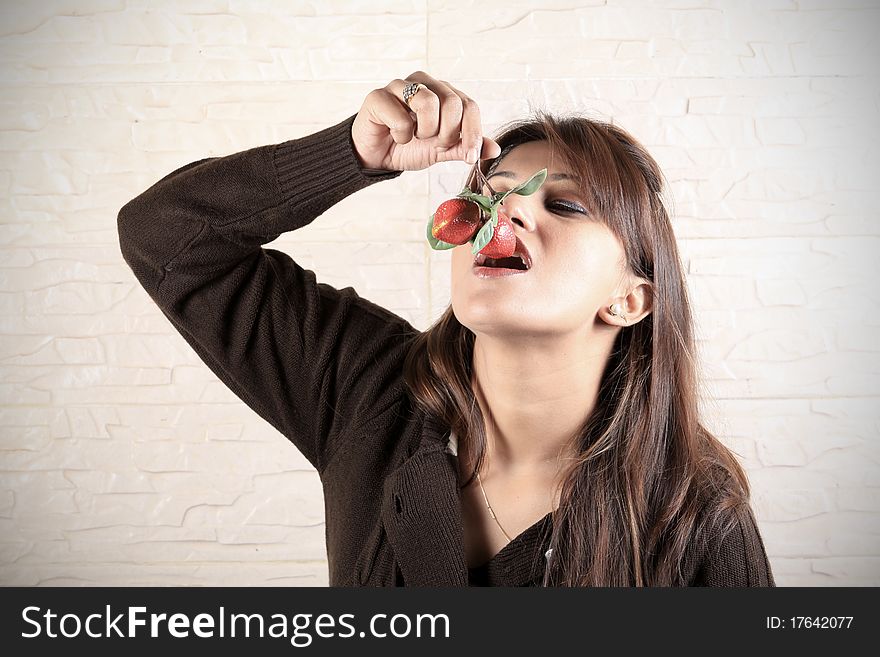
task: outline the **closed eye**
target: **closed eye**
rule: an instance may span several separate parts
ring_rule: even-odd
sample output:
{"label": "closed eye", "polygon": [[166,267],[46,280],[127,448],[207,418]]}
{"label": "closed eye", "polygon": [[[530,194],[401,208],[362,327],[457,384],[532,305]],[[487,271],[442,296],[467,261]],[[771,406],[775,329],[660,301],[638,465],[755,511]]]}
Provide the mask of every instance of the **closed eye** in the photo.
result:
{"label": "closed eye", "polygon": [[568,203],[556,202],[548,204],[552,207],[556,207],[562,209],[562,211],[570,213],[579,213],[586,214],[586,211],[580,206],[576,204]]}

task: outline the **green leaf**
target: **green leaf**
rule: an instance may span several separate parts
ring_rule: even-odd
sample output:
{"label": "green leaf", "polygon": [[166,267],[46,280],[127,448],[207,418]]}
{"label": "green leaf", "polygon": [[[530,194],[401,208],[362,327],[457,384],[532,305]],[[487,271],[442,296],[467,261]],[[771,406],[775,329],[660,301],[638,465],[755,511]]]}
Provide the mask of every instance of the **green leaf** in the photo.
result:
{"label": "green leaf", "polygon": [[431,247],[435,250],[445,250],[453,248],[459,245],[457,245],[448,243],[438,239],[432,235],[432,230],[434,219],[434,214],[432,214],[429,219],[427,226],[427,238]]}
{"label": "green leaf", "polygon": [[545,168],[535,174],[527,181],[513,188],[510,193],[514,193],[525,196],[533,194],[543,183],[547,176],[547,169]]}
{"label": "green leaf", "polygon": [[547,169],[545,168],[535,174],[523,183],[502,194],[500,193],[494,197],[494,204],[499,204],[510,194],[514,193],[525,196],[533,194],[545,181],[547,174]]}
{"label": "green leaf", "polygon": [[471,254],[476,255],[480,250],[486,246],[491,239],[494,233],[494,226],[492,221],[487,221],[478,232],[474,240]]}
{"label": "green leaf", "polygon": [[493,227],[497,227],[498,221],[499,221],[498,216],[498,210],[497,206],[492,206],[490,213],[490,218],[489,222],[492,223]]}

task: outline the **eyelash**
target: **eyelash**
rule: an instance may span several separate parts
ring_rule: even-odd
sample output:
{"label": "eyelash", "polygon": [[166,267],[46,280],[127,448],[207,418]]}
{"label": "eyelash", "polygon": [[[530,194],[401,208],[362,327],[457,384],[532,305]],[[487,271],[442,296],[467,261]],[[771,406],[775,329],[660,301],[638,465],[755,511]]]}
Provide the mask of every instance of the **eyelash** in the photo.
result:
{"label": "eyelash", "polygon": [[556,202],[548,204],[551,206],[558,206],[564,209],[565,212],[572,213],[586,214],[586,212],[579,206],[572,204]]}

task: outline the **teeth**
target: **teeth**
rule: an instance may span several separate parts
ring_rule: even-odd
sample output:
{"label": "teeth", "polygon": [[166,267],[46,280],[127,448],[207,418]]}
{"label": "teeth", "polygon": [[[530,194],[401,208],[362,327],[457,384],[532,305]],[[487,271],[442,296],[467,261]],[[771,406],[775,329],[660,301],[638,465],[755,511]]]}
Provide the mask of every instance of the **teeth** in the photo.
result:
{"label": "teeth", "polygon": [[[484,266],[488,258],[483,253],[478,253],[474,260],[474,266]],[[518,253],[514,253],[512,257],[516,257],[520,259],[523,264],[523,268],[527,270],[530,268],[527,260],[522,254]]]}
{"label": "teeth", "polygon": [[526,269],[530,269],[531,267],[531,263],[530,258],[525,255],[525,254],[518,252],[514,254],[514,255],[518,256],[522,261]]}

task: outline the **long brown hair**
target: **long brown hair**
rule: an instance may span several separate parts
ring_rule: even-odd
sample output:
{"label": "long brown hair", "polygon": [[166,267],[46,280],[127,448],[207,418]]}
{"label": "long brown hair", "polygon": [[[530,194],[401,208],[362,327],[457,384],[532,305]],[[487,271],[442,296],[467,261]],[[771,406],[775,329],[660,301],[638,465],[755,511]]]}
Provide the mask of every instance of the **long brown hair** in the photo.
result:
{"label": "long brown hair", "polygon": [[[636,139],[616,125],[579,115],[559,116],[539,109],[534,116],[504,126],[495,139],[503,149],[500,157],[480,163],[484,174],[514,146],[530,141],[546,140],[553,160],[556,153],[576,176],[590,213],[606,223],[623,244],[630,272],[653,283],[652,314],[620,330],[602,376],[597,404],[576,438],[578,457],[565,474],[558,508],[552,514],[551,557],[544,569],[543,586],[654,586],[687,585],[682,567],[688,547],[707,533],[709,526],[724,533],[734,526],[733,508],[748,503],[749,483],[735,456],[699,422],[699,394],[692,318],[684,274],[668,213],[662,200],[663,176],[658,164]],[[418,336],[406,357],[404,379],[418,406],[453,429],[459,439],[459,455],[474,467],[464,486],[468,485],[482,465],[486,442],[485,424],[471,385],[474,334],[456,319],[451,304],[432,326]],[[466,182],[475,192],[475,170]]]}

